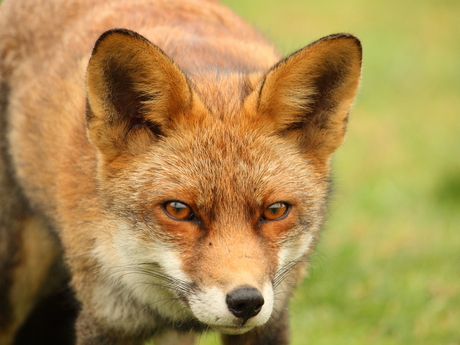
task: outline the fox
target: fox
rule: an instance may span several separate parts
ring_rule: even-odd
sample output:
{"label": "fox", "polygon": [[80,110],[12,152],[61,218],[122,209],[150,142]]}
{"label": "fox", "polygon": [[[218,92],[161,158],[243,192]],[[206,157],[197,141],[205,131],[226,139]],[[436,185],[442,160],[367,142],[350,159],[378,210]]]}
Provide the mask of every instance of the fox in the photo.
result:
{"label": "fox", "polygon": [[19,344],[135,345],[151,341],[157,345],[194,344],[202,332],[217,331],[225,345],[289,345],[289,299],[308,267],[325,215],[330,186],[330,164],[332,155],[345,139],[348,117],[360,84],[362,49],[359,39],[348,33],[337,33],[322,38],[283,58],[265,36],[226,7],[213,0],[3,0],[0,13],[0,345]]}

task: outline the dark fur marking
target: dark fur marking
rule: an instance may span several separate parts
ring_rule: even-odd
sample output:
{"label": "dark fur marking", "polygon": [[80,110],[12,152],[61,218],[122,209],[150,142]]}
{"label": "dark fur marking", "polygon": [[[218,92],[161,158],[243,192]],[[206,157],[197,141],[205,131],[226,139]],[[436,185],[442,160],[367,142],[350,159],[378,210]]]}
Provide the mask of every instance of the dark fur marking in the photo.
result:
{"label": "dark fur marking", "polygon": [[253,89],[246,75],[242,77],[240,96],[241,102],[245,102],[244,101],[249,94],[253,91]]}
{"label": "dark fur marking", "polygon": [[63,285],[38,304],[18,332],[14,345],[24,344],[45,345],[70,345],[75,343],[76,336],[74,326],[79,307],[72,291],[68,285],[68,279],[63,284]]}
{"label": "dark fur marking", "polygon": [[0,194],[2,199],[0,209],[0,272],[2,272],[0,279],[0,330],[5,329],[9,326],[12,316],[12,308],[9,298],[9,294],[13,281],[12,274],[16,265],[20,262],[20,243],[21,243],[18,220],[18,214],[22,208],[22,199],[19,195],[18,190],[15,183],[11,166],[11,158],[8,151],[7,137],[8,127],[7,112],[10,89],[6,82],[0,83]]}
{"label": "dark fur marking", "polygon": [[164,136],[162,129],[160,124],[146,119],[143,104],[156,96],[155,94],[144,95],[137,91],[135,83],[130,77],[130,71],[119,66],[117,62],[113,61],[108,61],[107,67],[104,71],[104,76],[107,82],[110,87],[109,100],[113,105],[119,117],[117,118],[108,119],[113,123],[126,122],[127,132],[133,129],[144,127],[148,128],[156,137]]}
{"label": "dark fur marking", "polygon": [[282,131],[286,132],[302,130],[309,126],[313,126],[319,129],[328,129],[329,116],[337,106],[337,101],[333,96],[333,91],[344,83],[346,78],[349,73],[349,69],[345,63],[333,63],[326,67],[323,67],[323,72],[315,78],[313,84],[317,92],[314,96],[314,101],[308,112],[304,113],[301,121],[295,122],[291,124]]}

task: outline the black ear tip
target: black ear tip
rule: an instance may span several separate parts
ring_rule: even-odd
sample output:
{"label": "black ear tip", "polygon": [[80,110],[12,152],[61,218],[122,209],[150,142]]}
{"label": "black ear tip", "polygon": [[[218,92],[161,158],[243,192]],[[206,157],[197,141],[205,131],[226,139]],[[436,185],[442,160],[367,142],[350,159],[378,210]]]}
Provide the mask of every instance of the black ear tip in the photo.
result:
{"label": "black ear tip", "polygon": [[319,41],[325,40],[344,39],[349,39],[353,40],[358,44],[356,45],[361,45],[361,43],[359,39],[354,35],[349,33],[345,33],[343,32],[341,33],[337,33],[325,36],[314,42],[313,43],[313,44]]}
{"label": "black ear tip", "polygon": [[360,40],[360,39],[355,36],[351,34],[345,33],[341,34],[340,34],[342,38],[345,38],[353,41],[360,51],[362,55],[362,44]]}
{"label": "black ear tip", "polygon": [[359,49],[360,55],[362,55],[362,44],[360,40],[355,36],[351,34],[347,33],[337,33],[322,38],[319,40],[311,44],[315,44],[317,42],[325,40],[334,40],[341,39],[339,40],[347,39],[353,42],[354,42],[355,46]]}
{"label": "black ear tip", "polygon": [[122,28],[114,28],[116,29],[111,29],[101,34],[95,43],[92,54],[96,53],[96,52],[99,47],[101,43],[111,36],[116,35],[122,35],[127,36],[141,40],[149,42],[146,38],[139,34],[131,30],[126,29]]}

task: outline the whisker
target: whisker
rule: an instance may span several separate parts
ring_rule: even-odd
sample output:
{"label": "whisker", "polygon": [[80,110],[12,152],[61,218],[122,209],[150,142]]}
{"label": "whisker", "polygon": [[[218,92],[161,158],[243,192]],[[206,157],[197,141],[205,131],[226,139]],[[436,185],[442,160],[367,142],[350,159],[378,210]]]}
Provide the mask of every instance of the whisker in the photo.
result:
{"label": "whisker", "polygon": [[[165,273],[161,272],[160,268],[157,263],[147,262],[123,266],[114,266],[107,270],[104,280],[109,281],[112,286],[114,283],[122,285],[128,288],[126,291],[125,297],[133,300],[136,290],[143,289],[140,293],[141,296],[149,295],[149,290],[157,288],[168,290],[174,293],[170,297],[162,298],[157,298],[163,295],[155,297],[155,290],[150,293],[152,300],[144,304],[142,311],[150,309],[164,308],[171,309],[177,302],[184,301],[184,297],[190,295],[194,288],[192,283],[175,278]],[[129,283],[123,282],[128,275],[134,275],[133,280]],[[176,314],[183,312],[188,307],[184,306],[173,309],[179,309]]]}
{"label": "whisker", "polygon": [[181,292],[184,294],[189,294],[192,289],[192,284],[172,277],[166,274],[161,272],[154,267],[158,265],[154,263],[141,263],[125,266],[112,267],[111,272],[108,272],[108,277],[115,276],[119,279],[119,278],[129,274],[139,274],[154,278],[164,282],[165,283],[148,282],[159,287],[169,288],[177,292]]}
{"label": "whisker", "polygon": [[303,259],[288,261],[284,266],[279,269],[275,276],[273,280],[273,285],[275,289],[290,275],[292,269],[298,265],[304,262],[306,262],[309,257]]}

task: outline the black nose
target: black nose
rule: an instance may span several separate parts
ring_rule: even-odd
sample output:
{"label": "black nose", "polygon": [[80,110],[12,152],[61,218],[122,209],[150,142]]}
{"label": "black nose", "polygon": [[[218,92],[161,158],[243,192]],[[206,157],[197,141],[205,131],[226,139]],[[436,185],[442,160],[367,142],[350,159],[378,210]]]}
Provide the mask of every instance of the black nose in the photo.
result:
{"label": "black nose", "polygon": [[240,287],[227,294],[226,298],[226,302],[229,310],[232,314],[239,318],[243,319],[243,324],[249,319],[257,315],[260,311],[264,303],[264,299],[261,293],[258,289],[250,287]]}

